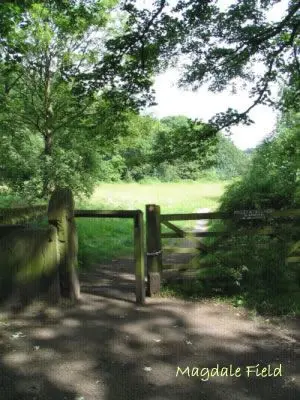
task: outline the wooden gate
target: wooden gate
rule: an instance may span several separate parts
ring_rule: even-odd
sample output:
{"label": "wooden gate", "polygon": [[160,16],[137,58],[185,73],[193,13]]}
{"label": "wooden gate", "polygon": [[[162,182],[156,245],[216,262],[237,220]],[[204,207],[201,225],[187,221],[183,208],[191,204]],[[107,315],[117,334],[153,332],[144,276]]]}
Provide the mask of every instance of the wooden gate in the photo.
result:
{"label": "wooden gate", "polygon": [[[151,204],[146,206],[146,220],[147,274],[148,278],[147,295],[150,296],[160,292],[163,271],[170,266],[163,264],[162,252],[171,251],[175,253],[183,253],[190,254],[194,253],[207,254],[211,248],[207,246],[198,238],[219,236],[219,241],[225,237],[232,234],[232,232],[213,232],[209,231],[205,232],[198,232],[186,231],[174,224],[174,221],[205,220],[232,220],[257,221],[256,227],[247,229],[247,234],[270,235],[277,234],[269,223],[274,220],[284,222],[295,219],[300,220],[300,209],[279,211],[269,210],[239,210],[232,213],[217,212],[193,213],[161,214],[160,205]],[[195,242],[195,248],[176,247],[172,248],[163,246],[163,239],[170,238],[187,238]],[[292,247],[290,255],[285,262],[289,263],[299,263],[300,241]],[[161,225],[165,225],[170,231],[162,233]],[[181,266],[187,270],[187,266]]]}

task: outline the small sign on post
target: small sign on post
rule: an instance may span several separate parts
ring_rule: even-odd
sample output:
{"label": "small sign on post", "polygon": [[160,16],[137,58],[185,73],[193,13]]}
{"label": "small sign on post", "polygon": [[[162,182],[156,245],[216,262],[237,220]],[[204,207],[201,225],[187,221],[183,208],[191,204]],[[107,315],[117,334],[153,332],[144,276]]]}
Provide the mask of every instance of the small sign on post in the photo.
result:
{"label": "small sign on post", "polygon": [[234,216],[239,219],[245,219],[249,220],[258,219],[264,219],[268,217],[274,211],[270,209],[266,209],[268,210],[242,210],[234,211]]}

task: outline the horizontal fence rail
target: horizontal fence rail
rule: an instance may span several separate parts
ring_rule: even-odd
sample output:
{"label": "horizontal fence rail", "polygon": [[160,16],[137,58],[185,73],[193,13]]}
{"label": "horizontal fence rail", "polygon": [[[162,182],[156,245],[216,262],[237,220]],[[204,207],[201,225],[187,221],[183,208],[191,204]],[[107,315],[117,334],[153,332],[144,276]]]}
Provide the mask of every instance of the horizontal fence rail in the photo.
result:
{"label": "horizontal fence rail", "polygon": [[101,218],[135,218],[139,212],[142,212],[139,210],[75,210],[75,214],[74,212],[75,217],[82,217]]}
{"label": "horizontal fence rail", "polygon": [[299,208],[294,210],[283,210],[279,211],[259,212],[255,213],[256,210],[246,210],[236,211],[233,213],[218,212],[198,213],[180,214],[182,213],[174,214],[160,214],[160,222],[177,221],[200,220],[203,219],[219,219],[246,220],[244,219],[259,220],[269,218],[274,218],[279,219],[283,218],[300,219],[300,212]]}
{"label": "horizontal fence rail", "polygon": [[242,233],[238,231],[234,232],[233,230],[229,231],[206,231],[202,232],[186,231],[182,231],[182,233],[174,232],[165,232],[161,234],[161,238],[173,238],[206,237],[213,237],[217,236],[224,237],[229,235],[233,237],[243,235],[271,235],[276,233],[275,229],[269,226],[264,226],[266,227],[248,228],[246,232],[242,232]]}

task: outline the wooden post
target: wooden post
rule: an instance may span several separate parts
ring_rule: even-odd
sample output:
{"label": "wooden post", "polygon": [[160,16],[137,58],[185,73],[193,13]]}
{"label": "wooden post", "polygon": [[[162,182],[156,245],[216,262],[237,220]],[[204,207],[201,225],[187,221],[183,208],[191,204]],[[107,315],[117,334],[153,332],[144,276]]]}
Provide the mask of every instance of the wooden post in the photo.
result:
{"label": "wooden post", "polygon": [[147,276],[148,280],[147,291],[147,295],[151,296],[160,292],[161,284],[162,261],[161,242],[161,235],[160,212],[160,206],[152,204],[150,205],[146,205],[146,230],[147,252]]}
{"label": "wooden post", "polygon": [[54,226],[57,230],[59,249],[59,273],[61,296],[74,301],[80,299],[80,286],[77,273],[77,254],[78,248],[76,226],[74,220],[74,202],[71,190],[67,188],[60,189],[57,189],[52,195],[48,207],[48,216],[49,224]]}
{"label": "wooden post", "polygon": [[143,213],[139,210],[136,214],[134,218],[134,242],[135,264],[136,290],[136,303],[140,304],[144,304],[145,300],[145,279],[144,256],[144,226]]}

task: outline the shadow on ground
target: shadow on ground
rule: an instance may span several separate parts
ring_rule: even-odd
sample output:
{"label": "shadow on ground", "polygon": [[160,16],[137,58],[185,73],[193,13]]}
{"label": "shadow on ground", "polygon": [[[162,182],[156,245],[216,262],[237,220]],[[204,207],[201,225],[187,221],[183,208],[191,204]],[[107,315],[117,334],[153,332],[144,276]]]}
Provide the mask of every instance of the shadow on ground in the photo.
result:
{"label": "shadow on ground", "polygon": [[[190,302],[172,299],[155,298],[147,299],[146,306],[137,306],[134,302],[134,281],[132,273],[133,263],[127,261],[98,266],[94,272],[81,276],[82,290],[82,300],[76,307],[38,309],[33,307],[21,314],[1,319],[1,364],[0,399],[7,400],[31,399],[46,400],[105,400],[207,400],[259,400],[284,399],[295,400],[300,398],[299,365],[299,320],[289,321],[290,325],[274,324],[259,318],[251,320],[243,310],[212,301]],[[241,377],[213,377],[204,382],[205,376],[176,376],[178,366],[184,369],[188,366],[192,368],[211,368],[217,365],[241,367]],[[262,367],[270,365],[270,371],[282,364],[282,376],[261,378],[253,375],[246,377],[246,366],[258,364]]]}

